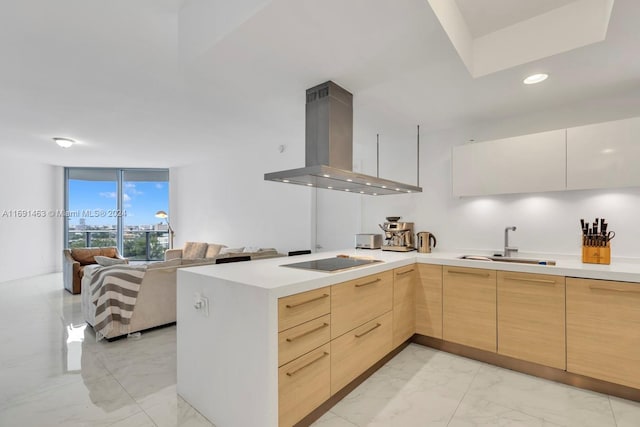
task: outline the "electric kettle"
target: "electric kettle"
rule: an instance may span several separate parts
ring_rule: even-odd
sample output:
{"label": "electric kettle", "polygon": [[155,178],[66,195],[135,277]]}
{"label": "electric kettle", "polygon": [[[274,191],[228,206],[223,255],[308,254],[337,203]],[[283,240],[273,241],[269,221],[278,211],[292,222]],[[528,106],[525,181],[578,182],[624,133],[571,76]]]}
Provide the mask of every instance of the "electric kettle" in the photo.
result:
{"label": "electric kettle", "polygon": [[431,242],[433,239],[433,247],[437,246],[436,245],[436,237],[432,233],[428,232],[417,232],[417,249],[419,253],[431,253],[432,245],[431,247]]}

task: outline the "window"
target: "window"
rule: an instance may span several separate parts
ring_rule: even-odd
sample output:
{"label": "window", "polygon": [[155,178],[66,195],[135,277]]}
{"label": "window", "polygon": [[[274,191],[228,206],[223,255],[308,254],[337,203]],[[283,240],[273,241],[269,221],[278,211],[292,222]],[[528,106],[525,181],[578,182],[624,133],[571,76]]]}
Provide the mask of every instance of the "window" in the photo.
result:
{"label": "window", "polygon": [[166,221],[155,217],[156,212],[161,211],[169,212],[169,172],[165,169],[110,169],[88,168],[65,168],[66,206],[67,221],[65,225],[65,241],[68,248],[85,247],[116,246],[125,257],[136,260],[160,260],[169,245],[168,227]]}

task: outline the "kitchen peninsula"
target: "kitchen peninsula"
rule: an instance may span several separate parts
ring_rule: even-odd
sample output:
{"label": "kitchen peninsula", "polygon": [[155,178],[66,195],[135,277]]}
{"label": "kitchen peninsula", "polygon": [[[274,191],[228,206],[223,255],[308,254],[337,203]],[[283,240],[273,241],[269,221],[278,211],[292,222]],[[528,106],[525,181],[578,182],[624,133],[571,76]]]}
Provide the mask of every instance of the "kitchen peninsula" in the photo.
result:
{"label": "kitchen peninsula", "polygon": [[[632,326],[640,321],[640,304],[628,304],[629,299],[640,299],[640,264],[614,262],[610,265],[583,264],[577,259],[560,260],[553,266],[459,259],[462,253],[437,253],[427,254],[351,250],[182,269],[178,274],[177,317],[177,393],[216,425],[230,427],[293,425],[412,337],[425,344],[440,343],[498,358],[496,363],[516,361],[526,364],[521,370],[538,375],[535,367],[540,366],[561,382],[563,373],[605,384],[614,383],[618,393],[640,401],[640,350],[631,346],[639,337],[638,327],[621,326],[622,319]],[[283,267],[284,264],[333,257],[337,255],[368,256],[383,261],[357,268],[330,273]],[[583,314],[596,306],[605,307],[595,316]],[[293,401],[312,395],[303,401],[308,408]],[[522,304],[531,305],[532,310],[523,310]],[[301,349],[292,345],[300,338]],[[613,344],[601,342],[604,336]],[[539,312],[540,319],[529,318]],[[302,306],[308,312],[296,311]]]}

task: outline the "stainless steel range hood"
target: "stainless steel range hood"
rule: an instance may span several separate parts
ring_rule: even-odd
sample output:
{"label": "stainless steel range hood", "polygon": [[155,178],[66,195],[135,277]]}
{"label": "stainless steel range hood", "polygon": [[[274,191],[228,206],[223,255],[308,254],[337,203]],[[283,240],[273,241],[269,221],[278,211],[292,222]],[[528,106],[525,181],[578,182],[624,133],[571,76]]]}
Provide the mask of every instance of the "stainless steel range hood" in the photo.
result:
{"label": "stainless steel range hood", "polygon": [[306,167],[264,174],[265,180],[350,192],[369,195],[380,195],[422,192],[421,187],[397,182],[352,172],[353,154],[353,119],[352,94],[329,80],[306,91]]}

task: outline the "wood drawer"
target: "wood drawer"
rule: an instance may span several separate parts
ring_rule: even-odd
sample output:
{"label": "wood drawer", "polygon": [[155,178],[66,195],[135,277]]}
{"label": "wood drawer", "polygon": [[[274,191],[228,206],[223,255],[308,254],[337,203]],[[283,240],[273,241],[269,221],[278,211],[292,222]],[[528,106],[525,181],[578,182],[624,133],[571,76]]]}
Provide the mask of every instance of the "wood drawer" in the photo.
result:
{"label": "wood drawer", "polygon": [[388,271],[382,273],[353,280],[332,286],[331,293],[331,339],[335,338],[391,310],[393,306],[393,271]]}
{"label": "wood drawer", "polygon": [[279,368],[278,373],[279,382],[278,387],[279,393],[278,406],[280,427],[291,427],[330,397],[330,370],[331,366],[330,343],[323,346]]}
{"label": "wood drawer", "polygon": [[330,341],[330,314],[321,317],[304,323],[300,325],[286,330],[278,334],[279,346],[279,367],[306,353]]}
{"label": "wood drawer", "polygon": [[640,390],[640,284],[598,280],[566,278],[567,371],[635,388]]}
{"label": "wood drawer", "polygon": [[331,287],[326,287],[281,298],[278,301],[278,332],[282,331],[320,317],[329,313],[331,305]]}
{"label": "wood drawer", "polygon": [[443,270],[443,339],[449,341],[492,352],[497,352],[496,315],[496,271],[472,268],[452,267],[445,266]]}
{"label": "wood drawer", "polygon": [[443,267],[440,265],[418,264],[418,273],[419,277],[416,286],[415,298],[416,304],[416,333],[427,336],[442,339],[442,287]]}
{"label": "wood drawer", "polygon": [[392,312],[391,311],[331,341],[331,394],[333,395],[381,359],[392,350]]}
{"label": "wood drawer", "polygon": [[508,272],[499,271],[497,277],[498,349],[498,353],[508,356],[564,370],[566,366],[565,335],[565,277],[548,275]]}
{"label": "wood drawer", "polygon": [[417,275],[417,266],[414,264],[409,266],[396,269],[393,271],[394,277],[393,290],[393,340],[392,344],[394,348],[400,345],[412,336],[415,332],[415,287]]}

